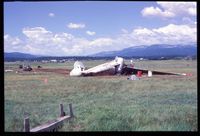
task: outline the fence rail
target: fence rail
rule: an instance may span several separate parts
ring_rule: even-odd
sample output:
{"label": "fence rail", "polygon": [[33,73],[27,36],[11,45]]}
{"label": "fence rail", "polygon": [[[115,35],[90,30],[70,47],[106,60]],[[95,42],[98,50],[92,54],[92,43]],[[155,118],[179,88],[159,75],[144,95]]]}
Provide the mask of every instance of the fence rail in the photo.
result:
{"label": "fence rail", "polygon": [[45,123],[34,128],[30,129],[30,122],[28,117],[26,118],[24,118],[24,132],[52,132],[56,131],[60,128],[62,127],[64,121],[68,120],[74,117],[73,111],[72,108],[72,104],[69,104],[69,115],[65,115],[67,114],[65,113],[63,108],[63,104],[60,104],[60,117],[57,118],[57,119],[49,121]]}

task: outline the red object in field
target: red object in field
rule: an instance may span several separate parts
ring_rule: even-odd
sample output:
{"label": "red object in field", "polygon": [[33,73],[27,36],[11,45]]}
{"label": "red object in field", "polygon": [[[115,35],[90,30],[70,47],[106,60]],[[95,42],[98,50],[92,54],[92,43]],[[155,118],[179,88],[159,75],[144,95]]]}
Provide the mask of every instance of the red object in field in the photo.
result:
{"label": "red object in field", "polygon": [[141,77],[142,75],[142,71],[137,71],[137,77]]}
{"label": "red object in field", "polygon": [[192,73],[188,73],[185,75],[189,76],[192,76]]}
{"label": "red object in field", "polygon": [[46,84],[48,83],[48,79],[46,77],[44,80],[45,85]]}

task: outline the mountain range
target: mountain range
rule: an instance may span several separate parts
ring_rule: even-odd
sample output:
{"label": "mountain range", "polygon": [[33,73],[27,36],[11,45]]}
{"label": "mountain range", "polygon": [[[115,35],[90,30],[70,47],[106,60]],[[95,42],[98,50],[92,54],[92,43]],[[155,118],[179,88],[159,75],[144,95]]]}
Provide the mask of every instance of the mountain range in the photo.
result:
{"label": "mountain range", "polygon": [[135,46],[127,48],[117,51],[113,51],[101,52],[94,54],[90,55],[92,56],[99,57],[106,56],[110,57],[112,56],[137,57],[153,57],[151,56],[158,57],[176,56],[193,56],[197,54],[197,47],[195,44],[189,45],[176,45],[158,44],[154,44],[156,45],[146,46],[147,45],[139,46]]}
{"label": "mountain range", "polygon": [[5,59],[10,58],[25,58],[26,59],[35,58],[39,57],[39,56],[26,53],[14,52],[6,53],[5,51],[4,56]]}
{"label": "mountain range", "polygon": [[[113,57],[117,56],[126,57],[160,57],[179,56],[193,56],[197,55],[197,46],[196,44],[186,45],[176,45],[158,44],[154,44],[156,45],[146,46],[148,45],[139,46],[135,46],[127,48],[121,49],[123,50],[115,51],[100,52],[98,53],[89,55],[89,57]],[[6,60],[13,59],[11,60],[24,59],[35,59],[41,57],[46,57],[48,56],[32,55],[32,54],[16,52],[6,53],[5,51],[4,55],[4,59]]]}

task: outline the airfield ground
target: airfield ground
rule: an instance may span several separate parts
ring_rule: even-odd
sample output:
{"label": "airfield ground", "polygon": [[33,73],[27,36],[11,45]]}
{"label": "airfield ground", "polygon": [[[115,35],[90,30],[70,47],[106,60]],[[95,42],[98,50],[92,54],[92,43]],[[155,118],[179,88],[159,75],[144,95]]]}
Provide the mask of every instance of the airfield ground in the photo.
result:
{"label": "airfield ground", "polygon": [[[60,131],[197,131],[197,61],[191,60],[164,60],[162,61],[139,61],[134,63],[136,67],[154,70],[159,70],[169,72],[191,73],[191,76],[181,76],[157,75],[149,78],[144,75],[140,80],[134,81],[127,80],[127,76],[109,76],[87,77],[69,77],[69,70],[73,68],[73,62],[72,61],[64,63],[44,63],[34,62],[28,63],[34,68],[32,72],[18,72],[17,74],[19,64],[23,64],[23,62],[5,62],[4,68],[15,70],[12,72],[4,72],[4,97],[5,131],[23,131],[23,118],[29,115],[31,127],[37,126],[41,123],[54,119],[59,116],[59,104],[63,102],[65,112],[67,109],[67,104],[72,103],[73,105],[74,113],[76,117],[70,122],[66,122]],[[93,61],[83,61],[84,65],[89,68],[107,61],[103,60],[95,60]],[[37,69],[38,64],[43,67],[41,69]],[[126,63],[129,63],[128,59]]]}

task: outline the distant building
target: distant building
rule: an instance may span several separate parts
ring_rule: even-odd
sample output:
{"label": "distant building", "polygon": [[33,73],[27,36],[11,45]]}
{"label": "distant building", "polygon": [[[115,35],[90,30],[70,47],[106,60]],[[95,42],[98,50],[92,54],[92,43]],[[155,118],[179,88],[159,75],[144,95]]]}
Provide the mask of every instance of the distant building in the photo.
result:
{"label": "distant building", "polygon": [[4,71],[6,72],[13,72],[13,70],[8,69],[6,70]]}
{"label": "distant building", "polygon": [[50,61],[44,60],[42,60],[42,63],[48,63]]}
{"label": "distant building", "polygon": [[183,59],[188,60],[192,60],[192,56],[187,56]]}
{"label": "distant building", "polygon": [[50,60],[50,62],[56,63],[58,61],[56,60]]}
{"label": "distant building", "polygon": [[63,63],[67,60],[63,59],[58,61],[61,63]]}

